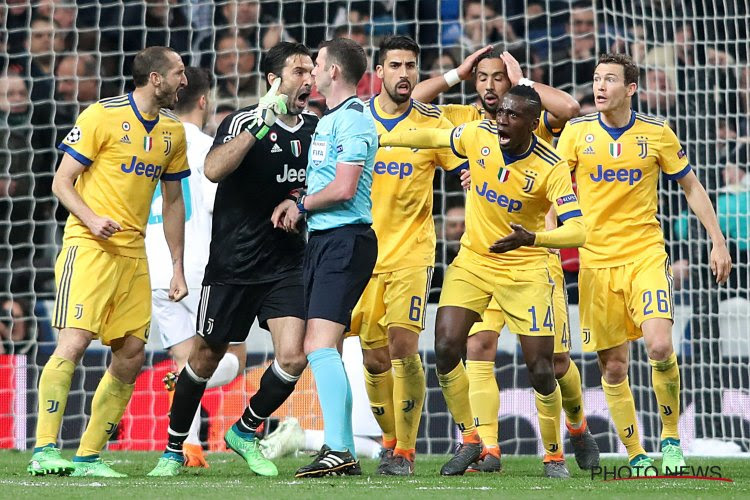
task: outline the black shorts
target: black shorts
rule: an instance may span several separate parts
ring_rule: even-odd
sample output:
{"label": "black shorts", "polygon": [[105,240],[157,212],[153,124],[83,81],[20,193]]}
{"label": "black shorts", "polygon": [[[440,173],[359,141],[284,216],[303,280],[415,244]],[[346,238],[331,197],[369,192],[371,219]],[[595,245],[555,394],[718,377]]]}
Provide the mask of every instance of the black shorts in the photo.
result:
{"label": "black shorts", "polygon": [[343,325],[348,329],[350,325],[352,311],[369,281],[377,259],[377,239],[375,233],[370,226],[361,224],[345,226],[328,230],[311,232],[306,250],[303,267],[306,319],[318,318],[329,320]]}
{"label": "black shorts", "polygon": [[228,284],[224,285],[206,285],[202,287],[197,320],[197,332],[208,344],[221,344],[233,342],[243,342],[247,337],[254,321],[257,318],[261,327],[268,330],[267,320],[282,317],[296,317],[304,320],[304,293],[301,274],[297,273],[272,282],[241,285]]}

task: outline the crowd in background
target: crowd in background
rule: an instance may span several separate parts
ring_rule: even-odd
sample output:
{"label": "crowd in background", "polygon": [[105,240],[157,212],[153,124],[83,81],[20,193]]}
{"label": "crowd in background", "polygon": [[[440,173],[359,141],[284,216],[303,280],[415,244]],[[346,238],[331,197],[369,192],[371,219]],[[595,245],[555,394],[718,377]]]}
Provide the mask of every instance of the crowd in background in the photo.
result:
{"label": "crowd in background", "polygon": [[[256,102],[265,89],[258,67],[263,52],[281,40],[298,40],[313,48],[329,37],[351,37],[364,47],[372,64],[357,90],[362,99],[379,93],[380,83],[375,73],[379,38],[395,32],[412,35],[423,48],[420,64],[423,79],[439,75],[458,65],[469,53],[489,43],[502,43],[521,63],[527,77],[568,91],[580,101],[582,114],[595,111],[590,81],[598,52],[617,51],[630,53],[642,68],[639,91],[633,102],[637,110],[667,118],[685,147],[695,169],[718,208],[720,224],[730,244],[736,266],[729,289],[747,297],[750,214],[750,177],[748,173],[750,78],[747,5],[741,2],[688,2],[681,0],[648,0],[627,14],[618,1],[510,0],[259,1],[159,0],[138,1],[100,0],[6,0],[0,10],[0,124],[0,353],[24,350],[35,331],[32,312],[43,316],[40,303],[54,298],[53,267],[66,214],[51,195],[51,182],[60,154],[55,148],[84,108],[99,99],[132,90],[129,74],[134,54],[147,45],[168,45],[182,54],[186,63],[212,69],[216,77],[216,115],[209,129],[235,108]],[[675,270],[675,286],[683,289],[689,286],[691,244],[704,239],[677,188],[664,185],[661,196],[662,221]],[[463,195],[456,179],[438,173],[435,183],[435,211],[438,230],[438,271],[453,259],[463,230]],[[476,98],[471,82],[465,82],[438,99],[435,103],[472,102]],[[565,261],[566,277],[574,293],[577,262],[574,254]],[[324,112],[322,101],[311,101],[311,111]],[[434,288],[430,297],[437,298],[440,289]]]}

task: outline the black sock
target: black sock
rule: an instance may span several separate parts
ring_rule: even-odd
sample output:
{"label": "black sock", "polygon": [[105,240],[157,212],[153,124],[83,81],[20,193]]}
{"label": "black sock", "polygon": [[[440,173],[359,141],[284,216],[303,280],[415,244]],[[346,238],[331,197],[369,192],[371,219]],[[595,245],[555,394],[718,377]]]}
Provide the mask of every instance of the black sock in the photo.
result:
{"label": "black sock", "polygon": [[168,431],[168,442],[165,452],[182,454],[183,443],[187,437],[193,419],[205,390],[208,380],[197,376],[187,363],[180,375],[176,384],[174,397],[170,411],[170,417]]}
{"label": "black sock", "polygon": [[254,433],[264,420],[280,407],[292,393],[299,377],[291,375],[282,370],[276,359],[263,374],[258,391],[254,394],[240,419],[236,423],[238,429],[245,433]]}

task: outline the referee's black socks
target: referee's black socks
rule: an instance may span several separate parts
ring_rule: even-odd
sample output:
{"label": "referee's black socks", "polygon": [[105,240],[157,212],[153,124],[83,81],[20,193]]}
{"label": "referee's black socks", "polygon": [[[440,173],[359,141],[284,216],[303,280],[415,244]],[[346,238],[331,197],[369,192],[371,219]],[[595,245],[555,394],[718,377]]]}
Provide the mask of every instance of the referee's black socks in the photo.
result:
{"label": "referee's black socks", "polygon": [[300,376],[290,375],[281,368],[276,359],[264,373],[261,379],[258,391],[254,394],[240,419],[235,424],[239,431],[246,434],[254,434],[263,421],[281,406],[292,393]]}
{"label": "referee's black socks", "polygon": [[188,435],[191,424],[198,408],[209,379],[197,376],[187,362],[176,383],[175,392],[170,412],[168,435],[168,441],[165,453],[174,453],[182,455],[183,443]]}

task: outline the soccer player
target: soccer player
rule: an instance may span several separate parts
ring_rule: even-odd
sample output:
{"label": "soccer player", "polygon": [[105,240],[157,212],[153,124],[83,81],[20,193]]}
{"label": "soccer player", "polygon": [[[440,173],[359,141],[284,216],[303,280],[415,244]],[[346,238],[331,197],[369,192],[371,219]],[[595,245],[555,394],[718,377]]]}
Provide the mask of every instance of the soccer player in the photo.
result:
{"label": "soccer player", "polygon": [[652,369],[652,382],[662,421],[661,446],[663,456],[662,469],[665,473],[684,465],[678,431],[680,395],[680,374],[672,343],[673,304],[672,299],[672,276],[663,236],[657,217],[657,185],[661,173],[682,185],[689,205],[708,232],[712,241],[710,265],[718,283],[725,282],[731,269],[731,259],[708,196],[692,170],[677,137],[664,120],[631,110],[631,99],[637,90],[639,70],[630,57],[622,54],[607,54],[600,57],[593,78],[593,90],[598,111],[570,121],[560,138],[558,149],[575,173],[589,239],[580,252],[579,285],[582,335],[584,350],[597,353],[605,396],[617,431],[628,452],[630,463],[639,472],[653,464],[640,443],[634,403],[628,380],[629,343],[643,336]]}
{"label": "soccer player", "polygon": [[[372,206],[373,227],[378,239],[378,259],[371,278],[352,316],[351,334],[359,336],[362,343],[366,387],[373,413],[382,431],[384,447],[388,449],[378,469],[378,473],[388,475],[411,475],[414,467],[416,441],[425,393],[426,380],[418,349],[418,336],[424,326],[426,305],[435,258],[435,231],[432,215],[434,171],[437,165],[449,171],[465,165],[465,160],[456,157],[449,148],[416,150],[386,147],[378,149],[375,161],[372,191]],[[418,66],[419,46],[409,37],[397,35],[384,38],[380,45],[380,63],[377,67],[377,75],[383,80],[382,92],[369,101],[369,110],[375,121],[378,134],[415,128],[441,128],[451,130],[453,126],[436,107],[411,99],[411,93],[418,80]]]}
{"label": "soccer player", "polygon": [[[473,187],[469,192],[466,228],[459,253],[447,270],[437,313],[435,347],[438,378],[449,409],[463,436],[463,443],[455,455],[441,470],[442,475],[460,475],[481,456],[482,444],[476,429],[469,393],[469,381],[461,361],[471,327],[481,317],[491,298],[496,300],[510,331],[518,335],[535,393],[541,434],[545,449],[544,466],[547,477],[570,477],[563,459],[560,435],[560,418],[562,399],[553,368],[555,306],[553,299],[554,286],[548,268],[548,248],[580,246],[586,238],[581,215],[564,162],[549,145],[534,134],[541,111],[541,98],[535,90],[527,86],[515,86],[506,93],[496,115],[497,123],[487,120],[471,122],[455,128],[453,132],[422,130],[382,134],[381,146],[441,147],[449,144],[458,156],[469,159]],[[553,230],[544,232],[546,214],[552,205],[564,225]]]}
{"label": "soccer player", "polygon": [[303,111],[311,91],[313,66],[309,51],[303,44],[282,42],[269,50],[262,62],[262,69],[270,89],[258,104],[241,109],[227,116],[218,129],[213,146],[205,161],[205,175],[210,181],[219,182],[214,206],[211,243],[198,310],[197,333],[188,361],[177,382],[171,410],[166,450],[149,476],[173,476],[179,474],[183,461],[183,444],[206,387],[231,342],[244,342],[255,319],[271,332],[276,358],[263,374],[258,391],[253,396],[240,419],[226,432],[225,441],[228,447],[243,457],[252,471],[259,475],[274,476],[278,474],[277,467],[260,453],[255,431],[291,394],[307,363],[303,351],[304,316],[301,266],[305,244],[303,236],[275,229],[271,223],[272,212],[279,203],[304,185],[306,157],[317,118]]}
{"label": "soccer player", "polygon": [[374,160],[377,148],[377,135],[373,121],[364,104],[356,95],[356,86],[367,68],[367,60],[363,49],[354,40],[336,39],[324,43],[317,56],[313,73],[317,89],[325,98],[329,109],[317,126],[310,149],[307,174],[308,194],[300,197],[296,203],[287,200],[278,206],[273,215],[274,225],[294,231],[301,214],[307,214],[307,226],[310,236],[305,252],[304,269],[305,305],[307,322],[304,347],[315,379],[324,422],[325,444],[312,463],[297,470],[296,477],[318,477],[328,475],[360,475],[361,471],[353,444],[351,391],[337,346],[350,323],[353,309],[370,279],[377,257],[377,239],[371,227],[371,190]]}
{"label": "soccer player", "polygon": [[[187,144],[187,156],[192,175],[181,181],[185,205],[185,239],[191,243],[185,253],[185,274],[189,295],[177,304],[169,299],[169,251],[164,232],[161,204],[162,194],[157,185],[146,235],[146,251],[149,263],[152,295],[153,322],[157,325],[163,347],[167,349],[180,372],[185,365],[193,344],[201,280],[208,259],[211,228],[211,217],[217,185],[207,180],[204,173],[204,160],[213,142],[213,138],[200,131],[206,123],[211,110],[209,95],[211,88],[211,76],[206,70],[187,66],[185,73],[189,84],[179,92],[175,112],[184,125]],[[227,384],[243,372],[246,359],[246,349],[244,343],[230,346],[207,385],[207,389]],[[197,410],[184,446],[185,465],[207,467],[198,435],[200,427],[200,411]],[[169,384],[173,395],[173,378]]]}
{"label": "soccer player", "polygon": [[[62,249],[56,264],[57,293],[53,325],[60,330],[57,347],[42,371],[39,383],[39,410],[34,453],[27,470],[32,475],[51,474],[98,477],[123,477],[98,456],[119,423],[132,394],[137,376],[145,359],[144,348],[148,339],[151,316],[151,292],[144,240],[152,197],[157,183],[162,180],[164,229],[171,255],[172,275],[168,297],[178,303],[188,292],[183,272],[183,237],[185,212],[180,180],[189,175],[184,128],[175,115],[166,109],[175,107],[178,90],[186,85],[185,68],[178,54],[167,47],[149,47],[138,53],[133,61],[133,80],[136,88],[132,93],[99,101],[85,110],[59,147],[65,153],[53,181],[53,191],[70,213],[65,229]],[[112,349],[112,360],[97,388],[92,401],[92,414],[72,462],[62,459],[56,445],[74,370],[91,341],[96,338]]]}
{"label": "soccer player", "polygon": [[[550,144],[568,120],[576,116],[580,108],[574,99],[564,92],[525,78],[518,62],[511,54],[497,49],[485,48],[474,53],[456,69],[441,77],[436,77],[418,85],[414,91],[431,100],[440,92],[447,90],[455,81],[468,79],[473,75],[481,106],[474,104],[441,106],[442,110],[455,126],[471,121],[494,116],[503,95],[514,85],[529,85],[539,92],[544,110],[539,119],[539,125],[535,133]],[[500,405],[500,395],[494,371],[500,329],[504,323],[503,315],[496,301],[491,300],[482,320],[472,327],[467,344],[466,369],[469,378],[472,407],[478,422],[478,431],[485,447],[479,461],[471,466],[471,471],[496,472],[501,470],[500,449],[498,443],[498,416]],[[588,469],[598,464],[600,451],[587,425],[584,412],[580,372],[570,358],[567,302],[562,266],[558,255],[550,252],[548,265],[555,284],[555,376],[559,381],[570,439],[579,467]],[[550,222],[546,228],[552,228],[557,224],[553,212]]]}

